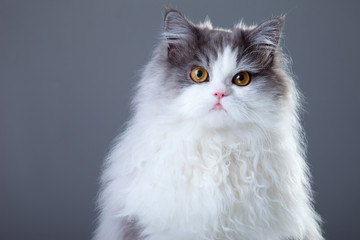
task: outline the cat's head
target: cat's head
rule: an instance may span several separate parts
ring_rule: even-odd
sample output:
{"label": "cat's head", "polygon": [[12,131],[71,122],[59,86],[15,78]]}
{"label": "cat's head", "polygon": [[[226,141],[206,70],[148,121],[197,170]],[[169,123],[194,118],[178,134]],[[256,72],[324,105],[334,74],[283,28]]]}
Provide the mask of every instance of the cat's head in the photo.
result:
{"label": "cat's head", "polygon": [[224,127],[248,124],[270,124],[281,114],[279,110],[286,104],[289,88],[288,77],[283,69],[282,56],[278,47],[281,36],[284,18],[280,17],[270,19],[257,26],[251,27],[245,27],[241,24],[235,26],[233,30],[228,30],[213,28],[209,21],[198,25],[192,23],[176,10],[168,9],[165,14],[164,27],[161,43],[155,52],[154,57],[144,72],[142,86],[143,99],[149,104],[155,99],[159,100],[157,106],[162,112],[176,118],[180,121],[189,121],[211,127]]}

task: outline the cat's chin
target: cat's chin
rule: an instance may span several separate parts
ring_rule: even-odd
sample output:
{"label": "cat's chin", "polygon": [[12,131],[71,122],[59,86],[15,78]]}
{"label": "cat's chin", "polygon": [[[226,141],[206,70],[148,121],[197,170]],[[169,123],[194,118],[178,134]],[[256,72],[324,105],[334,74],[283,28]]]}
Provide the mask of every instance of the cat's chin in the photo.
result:
{"label": "cat's chin", "polygon": [[208,113],[206,117],[204,119],[203,126],[207,128],[213,128],[217,129],[222,128],[232,128],[236,124],[233,120],[229,115],[227,111],[227,110],[222,107],[216,106],[213,107]]}

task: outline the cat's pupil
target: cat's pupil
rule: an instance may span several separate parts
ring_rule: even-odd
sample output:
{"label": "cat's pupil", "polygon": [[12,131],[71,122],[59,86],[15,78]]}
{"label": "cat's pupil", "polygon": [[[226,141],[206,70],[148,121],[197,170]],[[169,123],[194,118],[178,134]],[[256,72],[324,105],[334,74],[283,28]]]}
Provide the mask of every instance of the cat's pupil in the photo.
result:
{"label": "cat's pupil", "polygon": [[197,70],[196,72],[196,76],[199,78],[201,78],[203,75],[203,71],[201,70]]}
{"label": "cat's pupil", "polygon": [[243,74],[239,74],[237,77],[239,81],[243,81],[244,79],[244,75]]}

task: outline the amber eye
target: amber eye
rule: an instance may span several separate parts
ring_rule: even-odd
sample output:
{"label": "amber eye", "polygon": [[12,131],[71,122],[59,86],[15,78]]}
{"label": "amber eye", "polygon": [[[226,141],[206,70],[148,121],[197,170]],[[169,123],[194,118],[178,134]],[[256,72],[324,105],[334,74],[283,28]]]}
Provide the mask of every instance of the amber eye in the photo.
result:
{"label": "amber eye", "polygon": [[232,82],[237,85],[240,86],[245,86],[249,84],[251,79],[250,75],[249,73],[245,71],[242,71],[238,73],[233,77]]}
{"label": "amber eye", "polygon": [[190,75],[193,81],[200,83],[201,83],[207,80],[208,76],[208,72],[203,68],[201,67],[197,67],[195,68],[191,71]]}

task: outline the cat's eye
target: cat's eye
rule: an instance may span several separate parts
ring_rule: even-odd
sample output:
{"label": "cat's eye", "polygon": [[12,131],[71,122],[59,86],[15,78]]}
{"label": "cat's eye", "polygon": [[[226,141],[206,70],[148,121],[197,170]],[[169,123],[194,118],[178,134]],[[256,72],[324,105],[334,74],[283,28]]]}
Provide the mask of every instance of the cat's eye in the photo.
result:
{"label": "cat's eye", "polygon": [[249,73],[245,71],[242,71],[238,73],[233,77],[232,82],[237,85],[240,86],[245,86],[249,84],[251,80],[251,77]]}
{"label": "cat's eye", "polygon": [[194,82],[201,83],[207,80],[208,78],[208,73],[204,68],[200,67],[196,67],[191,71],[190,76]]}

